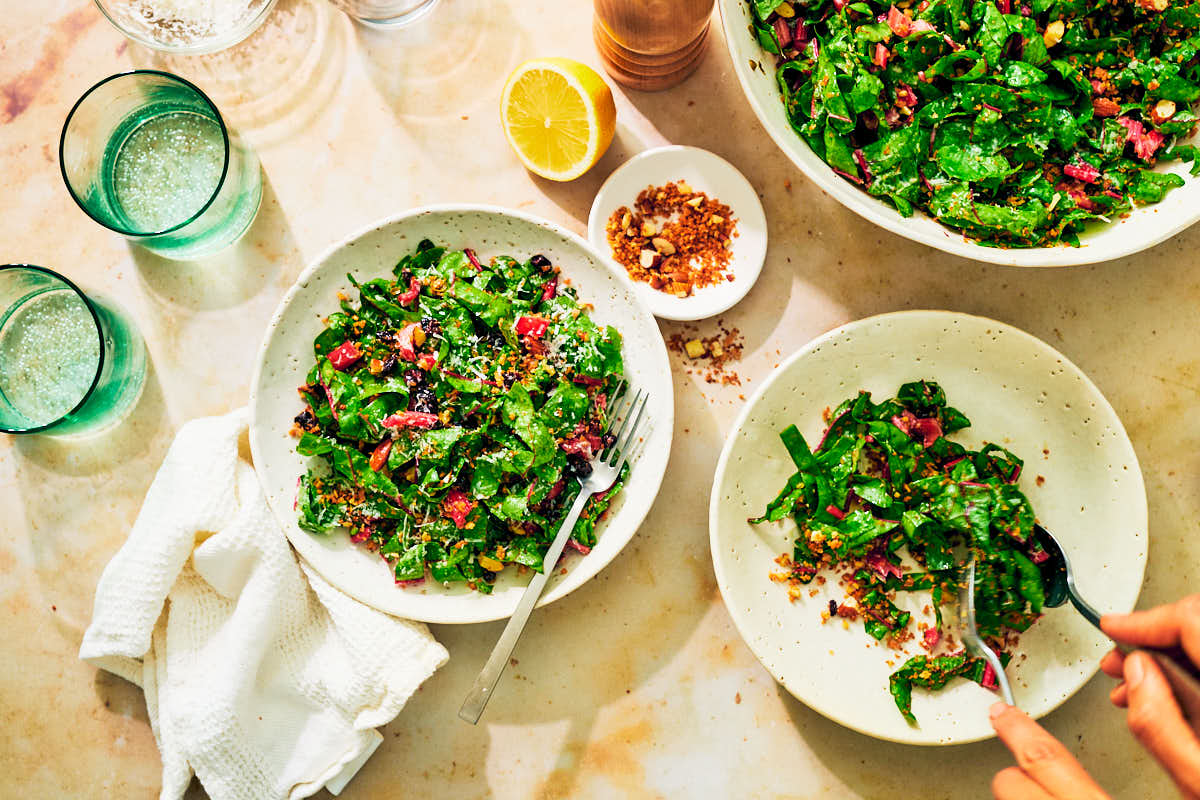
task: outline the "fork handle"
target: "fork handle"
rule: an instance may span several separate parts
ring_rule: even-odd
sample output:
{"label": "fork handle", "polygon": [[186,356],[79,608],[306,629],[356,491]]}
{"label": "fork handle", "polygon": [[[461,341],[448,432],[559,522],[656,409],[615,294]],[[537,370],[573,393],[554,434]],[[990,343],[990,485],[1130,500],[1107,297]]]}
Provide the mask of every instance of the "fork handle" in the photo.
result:
{"label": "fork handle", "polygon": [[526,589],[485,664],[471,688],[458,714],[460,718],[475,725],[481,716],[505,668],[529,618],[549,579],[592,491],[581,488],[543,560],[543,571],[535,574]]}

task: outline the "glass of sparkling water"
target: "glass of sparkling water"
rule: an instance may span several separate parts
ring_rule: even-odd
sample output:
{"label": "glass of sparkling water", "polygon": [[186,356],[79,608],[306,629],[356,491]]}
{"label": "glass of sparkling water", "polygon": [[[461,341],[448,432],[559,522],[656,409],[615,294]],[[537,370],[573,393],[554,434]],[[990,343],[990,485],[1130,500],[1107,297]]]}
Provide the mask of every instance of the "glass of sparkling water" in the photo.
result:
{"label": "glass of sparkling water", "polygon": [[60,138],[60,165],[67,188],[80,207],[98,223],[167,258],[187,260],[208,256],[233,244],[251,225],[263,196],[261,170],[257,155],[228,128],[213,102],[196,86],[173,74],[152,70],[139,70],[110,76],[88,90],[69,113]]}
{"label": "glass of sparkling water", "polygon": [[63,434],[88,433],[118,422],[134,405],[143,387],[146,371],[146,353],[141,336],[123,312],[111,302],[87,296],[68,279],[48,269],[30,265],[0,265],[0,432]]}

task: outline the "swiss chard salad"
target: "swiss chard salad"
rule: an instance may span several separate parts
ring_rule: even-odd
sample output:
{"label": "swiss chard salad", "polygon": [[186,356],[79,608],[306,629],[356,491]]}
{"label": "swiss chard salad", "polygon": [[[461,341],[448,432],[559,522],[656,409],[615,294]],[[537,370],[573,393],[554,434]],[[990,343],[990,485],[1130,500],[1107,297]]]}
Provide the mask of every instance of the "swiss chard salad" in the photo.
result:
{"label": "swiss chard salad", "polygon": [[[400,583],[431,579],[490,593],[498,573],[508,568],[542,570],[545,553],[590,468],[591,456],[603,447],[608,408],[623,384],[622,338],[615,328],[595,325],[573,289],[560,280],[559,269],[541,254],[522,261],[502,255],[483,264],[471,250],[448,250],[425,240],[397,263],[393,276],[360,283],[348,275],[358,297],[339,296],[342,308],[328,317],[314,343],[315,361],[300,392],[306,405],[294,422],[298,453],[314,458],[299,481],[296,508],[300,527],[315,534],[348,527],[352,540],[380,553]],[[611,489],[590,498],[569,542],[585,555],[596,542],[596,524],[623,485],[624,473]]]}
{"label": "swiss chard salad", "polygon": [[1179,143],[1198,123],[1191,106],[1200,98],[1200,3],[1159,0],[918,0],[749,0],[754,31],[763,49],[778,56],[777,81],[792,128],[835,172],[909,216],[916,208],[983,244],[1014,247],[1078,243],[1078,235],[1089,220],[1108,222],[1141,204],[1155,203],[1184,182],[1179,175],[1151,171],[1157,161],[1192,160],[1192,174],[1200,168],[1193,145]]}
{"label": "swiss chard salad", "polygon": [[[976,555],[976,614],[978,631],[1007,665],[1018,635],[1039,617],[1044,601],[1040,564],[1048,558],[1033,535],[1035,512],[1017,484],[1022,468],[1022,460],[996,443],[973,451],[945,437],[970,425],[969,419],[950,405],[937,383],[918,381],[901,385],[896,397],[877,404],[866,391],[844,401],[828,415],[826,435],[811,449],[794,424],[780,434],[797,470],[755,524],[791,517],[799,527],[792,554],[779,557],[784,571],[770,577],[788,585],[790,598],[820,594],[830,572],[837,577],[840,599],[831,599],[823,619],[861,620],[867,634],[898,649],[915,639],[928,653],[912,657],[890,676],[890,691],[900,712],[912,723],[911,696],[913,686],[939,690],[957,675],[995,689],[995,677],[985,660],[966,655],[943,630],[941,605],[956,596],[968,554]],[[894,603],[898,592],[931,591],[932,623],[917,623]]]}

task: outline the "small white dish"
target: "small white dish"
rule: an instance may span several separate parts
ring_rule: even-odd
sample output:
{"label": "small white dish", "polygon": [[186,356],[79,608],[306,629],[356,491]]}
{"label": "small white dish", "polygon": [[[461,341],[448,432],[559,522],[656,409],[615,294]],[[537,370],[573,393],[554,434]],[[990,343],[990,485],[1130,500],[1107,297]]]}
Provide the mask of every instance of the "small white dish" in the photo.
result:
{"label": "small white dish", "polygon": [[[793,422],[811,443],[821,439],[822,411],[865,388],[879,401],[892,396],[903,382],[920,379],[935,380],[973,424],[952,438],[974,449],[989,440],[1003,445],[1026,461],[1019,483],[1043,523],[1059,537],[1077,573],[1081,592],[1107,612],[1131,610],[1138,598],[1147,558],[1147,501],[1135,452],[1115,411],[1083,372],[1045,342],[1001,322],[943,310],[890,313],[849,323],[810,342],[775,370],[746,404],[727,439],[717,467],[710,502],[710,544],[718,586],[737,630],[766,669],[795,697],[835,722],[867,735],[907,744],[936,745],[971,742],[993,736],[987,709],[999,696],[958,678],[940,692],[913,691],[913,709],[920,726],[907,725],[888,692],[888,675],[908,657],[923,652],[911,642],[904,654],[875,643],[859,625],[822,624],[821,610],[832,598],[842,602],[844,591],[831,580],[789,603],[787,589],[768,578],[780,569],[773,559],[791,551],[797,527],[791,520],[753,526],[746,519],[760,514],[795,470],[778,432]],[[1021,638],[1008,672],[1018,706],[1037,719],[1072,697],[1097,671],[1099,660],[1113,644],[1068,606],[1049,610]],[[924,621],[928,592],[899,593],[896,603]]]}
{"label": "small white dish", "polygon": [[673,320],[697,320],[710,317],[729,309],[746,295],[757,280],[764,262],[767,245],[766,219],[756,190],[735,166],[711,152],[690,146],[666,146],[645,151],[631,158],[610,175],[597,193],[589,214],[588,237],[592,245],[619,271],[624,273],[626,269],[612,258],[612,250],[607,241],[606,224],[613,212],[622,206],[633,207],[638,194],[649,186],[660,186],[683,179],[693,188],[729,206],[737,220],[737,236],[733,238],[730,271],[735,279],[695,290],[692,296],[682,298],[651,288],[648,283],[634,282],[636,292],[656,317]]}
{"label": "small white dish", "polygon": [[280,303],[266,331],[251,389],[250,450],[271,510],[298,553],[331,584],[365,604],[397,616],[434,623],[477,623],[510,617],[529,579],[505,569],[489,596],[458,585],[446,587],[429,579],[418,586],[398,587],[387,564],[376,554],[352,543],[344,529],[317,536],[298,528],[294,506],[297,480],[309,461],[297,453],[288,431],[302,404],[296,392],[313,361],[312,339],[325,327],[321,320],[337,307],[337,293],[354,293],[347,272],[362,281],[389,275],[397,261],[425,237],[450,248],[472,247],[482,260],[503,254],[525,257],[541,252],[562,268],[581,298],[594,303],[593,319],[599,324],[614,324],[623,335],[626,379],[633,390],[644,389],[649,395],[646,413],[650,423],[632,467],[631,480],[614,502],[598,530],[598,542],[588,555],[563,557],[538,604],[554,602],[595,576],[632,539],[658,493],[671,448],[674,411],[672,379],[666,348],[655,320],[633,292],[627,276],[612,269],[582,238],[554,224],[518,212],[489,206],[463,204],[418,208],[387,219],[349,236],[326,251],[302,273]]}

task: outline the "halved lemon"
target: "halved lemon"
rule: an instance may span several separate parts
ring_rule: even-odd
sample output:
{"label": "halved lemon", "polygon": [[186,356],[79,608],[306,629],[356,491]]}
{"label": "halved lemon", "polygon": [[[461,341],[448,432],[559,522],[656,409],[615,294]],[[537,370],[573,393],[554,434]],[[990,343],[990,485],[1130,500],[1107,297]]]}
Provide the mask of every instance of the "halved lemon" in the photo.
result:
{"label": "halved lemon", "polygon": [[616,111],[611,90],[595,71],[583,64],[569,59],[556,57],[530,60],[517,67],[508,79],[501,97],[501,122],[510,145],[527,168],[542,177],[557,181],[570,181],[582,175],[598,161],[610,144],[615,130]]}

